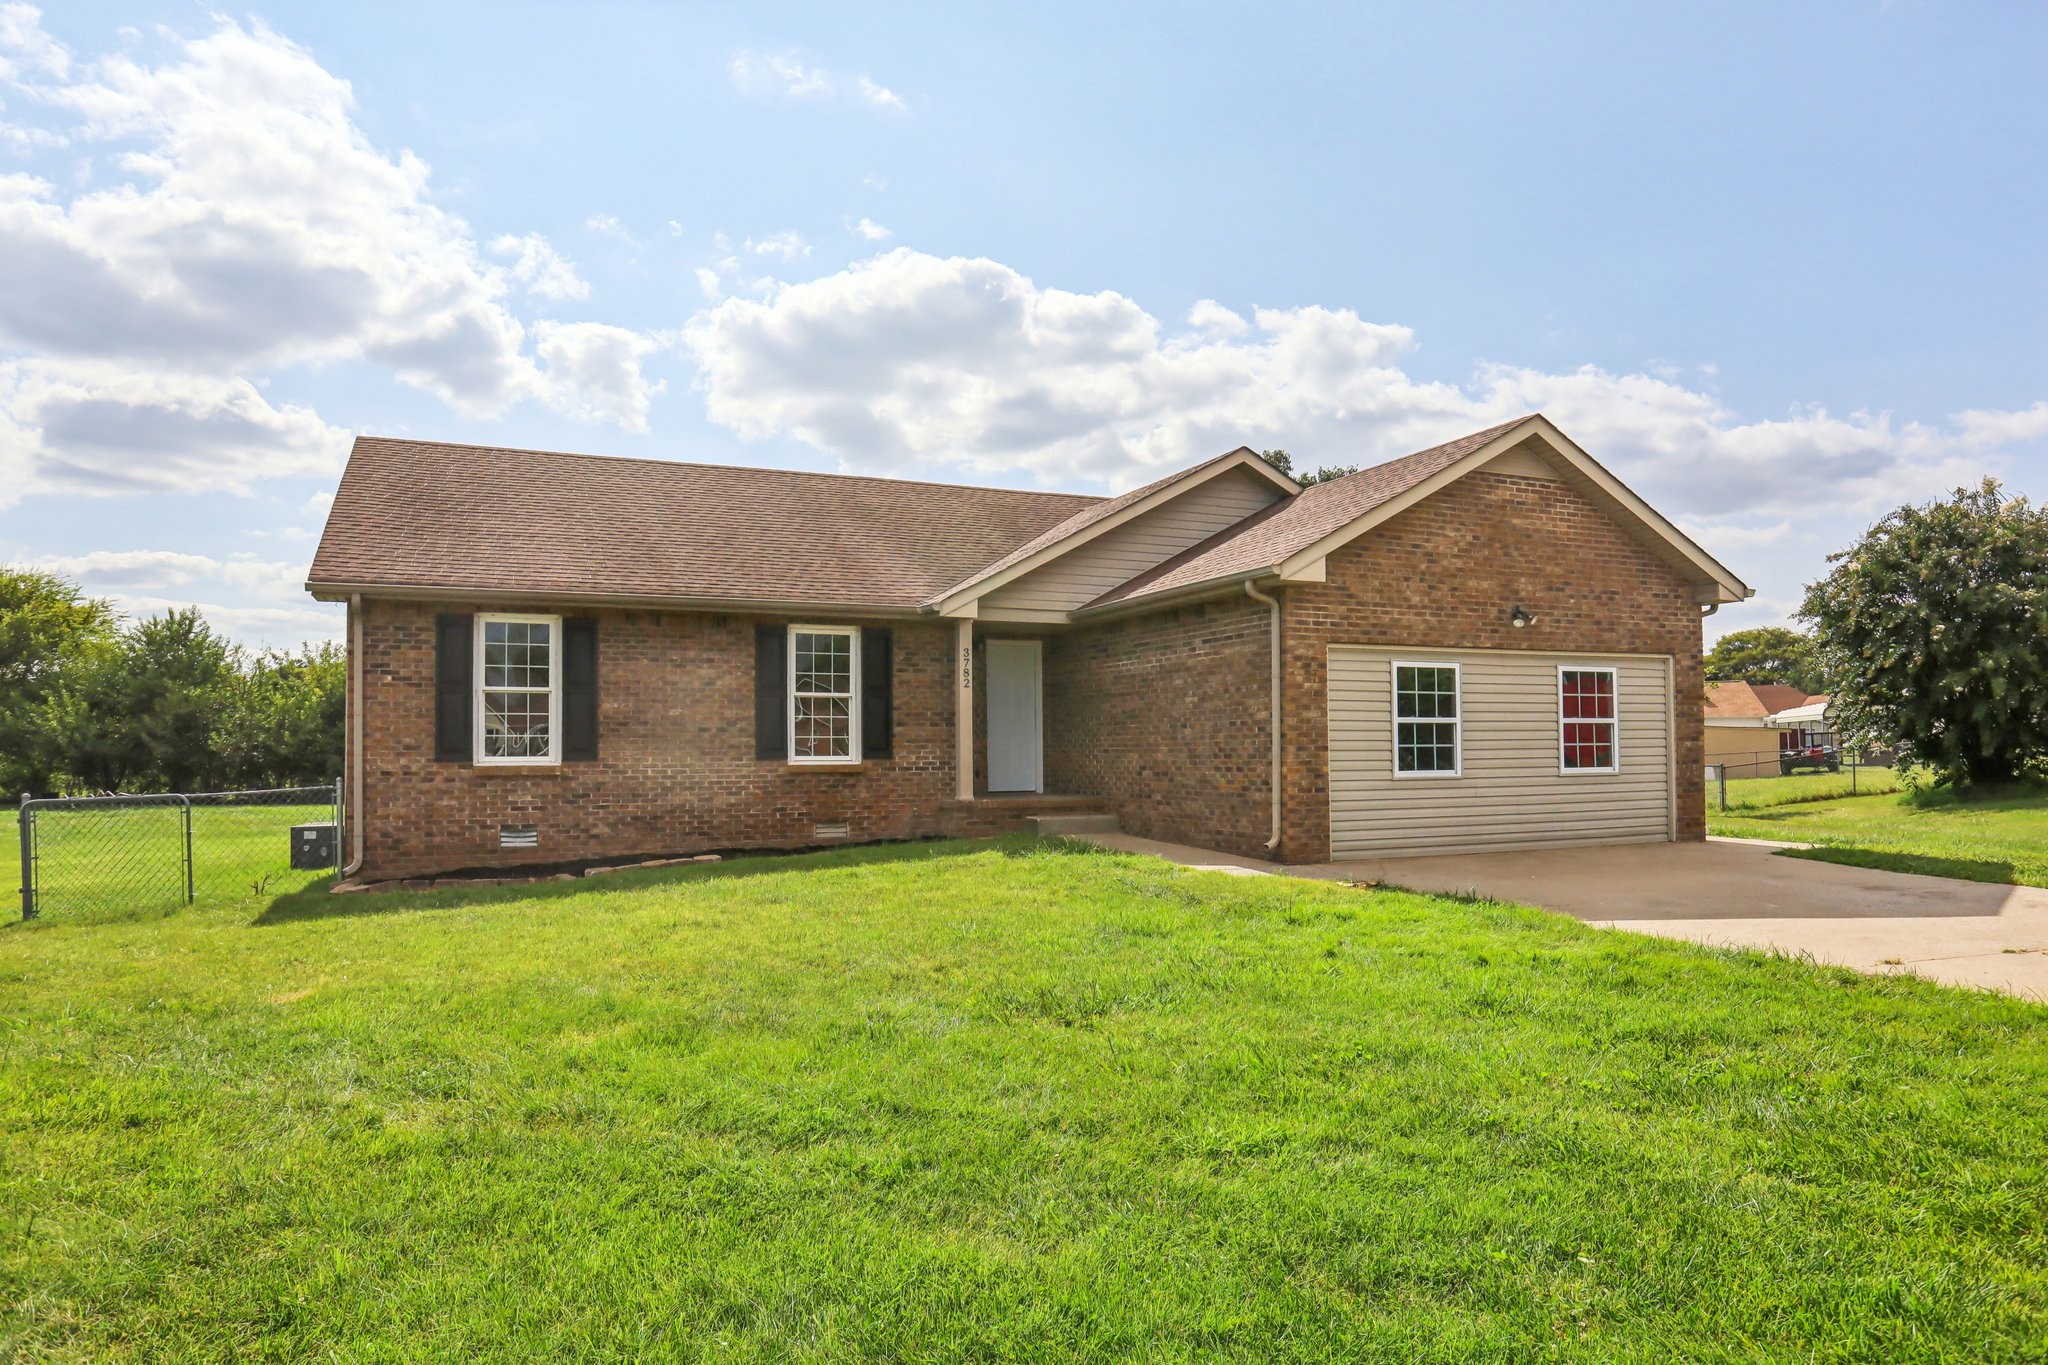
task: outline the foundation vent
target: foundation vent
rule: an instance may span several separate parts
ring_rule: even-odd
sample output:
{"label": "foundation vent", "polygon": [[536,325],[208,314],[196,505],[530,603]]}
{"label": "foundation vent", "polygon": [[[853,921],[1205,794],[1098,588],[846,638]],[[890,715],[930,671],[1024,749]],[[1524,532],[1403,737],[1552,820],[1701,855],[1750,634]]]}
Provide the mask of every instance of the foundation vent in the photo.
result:
{"label": "foundation vent", "polygon": [[532,825],[504,825],[499,828],[498,847],[502,849],[533,849],[538,847],[538,836],[537,827]]}
{"label": "foundation vent", "polygon": [[820,841],[845,839],[850,837],[850,825],[844,821],[835,823],[822,823],[814,826],[813,838]]}

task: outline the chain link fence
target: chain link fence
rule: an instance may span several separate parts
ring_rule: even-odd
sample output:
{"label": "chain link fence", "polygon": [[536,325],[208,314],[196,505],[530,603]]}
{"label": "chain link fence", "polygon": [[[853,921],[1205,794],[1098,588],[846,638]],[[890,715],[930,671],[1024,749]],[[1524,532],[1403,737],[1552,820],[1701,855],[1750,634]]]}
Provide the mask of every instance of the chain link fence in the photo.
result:
{"label": "chain link fence", "polygon": [[[229,792],[23,799],[17,816],[22,918],[54,915],[96,919],[297,890],[334,870],[340,845],[340,786],[336,785]],[[303,848],[294,856],[294,829],[301,826],[325,826],[300,839]]]}
{"label": "chain link fence", "polygon": [[1729,760],[1705,764],[1705,782],[1708,807],[1723,812],[1750,807],[1764,807],[1846,796],[1898,791],[1897,771],[1887,754],[1884,762],[1870,762],[1851,754],[1824,768],[1785,771],[1779,763],[1747,764]]}

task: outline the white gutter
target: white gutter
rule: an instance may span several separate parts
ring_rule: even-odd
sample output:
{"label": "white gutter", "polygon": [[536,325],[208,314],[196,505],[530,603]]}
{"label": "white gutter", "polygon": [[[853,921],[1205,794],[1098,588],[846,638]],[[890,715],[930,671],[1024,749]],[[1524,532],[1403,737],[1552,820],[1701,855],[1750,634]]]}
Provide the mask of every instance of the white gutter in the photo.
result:
{"label": "white gutter", "polygon": [[1253,599],[1266,604],[1270,608],[1271,638],[1270,707],[1271,771],[1270,775],[1271,799],[1270,836],[1263,847],[1270,852],[1276,849],[1281,839],[1282,827],[1282,796],[1281,789],[1282,767],[1281,726],[1282,674],[1281,643],[1281,607],[1278,599],[1259,590],[1252,581],[1245,581],[1245,592]]}
{"label": "white gutter", "polygon": [[338,879],[353,876],[360,868],[365,858],[365,842],[362,818],[364,724],[362,716],[363,689],[362,674],[362,599],[360,594],[352,594],[349,600],[348,693],[345,707],[350,788],[346,822],[352,854],[351,861],[338,871]]}

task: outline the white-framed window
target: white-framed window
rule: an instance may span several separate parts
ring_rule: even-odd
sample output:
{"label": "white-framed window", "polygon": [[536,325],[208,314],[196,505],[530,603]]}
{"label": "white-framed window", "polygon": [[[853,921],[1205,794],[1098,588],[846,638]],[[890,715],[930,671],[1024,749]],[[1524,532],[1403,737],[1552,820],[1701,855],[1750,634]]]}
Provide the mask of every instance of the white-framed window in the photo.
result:
{"label": "white-framed window", "polygon": [[562,622],[559,616],[484,613],[475,618],[475,763],[485,765],[550,765],[560,763],[562,642]]}
{"label": "white-framed window", "polygon": [[1564,774],[1610,774],[1619,772],[1618,721],[1618,671],[1610,667],[1561,666],[1558,671],[1558,690],[1560,769]]}
{"label": "white-framed window", "polygon": [[1452,662],[1393,662],[1392,667],[1394,746],[1394,772],[1397,777],[1457,777],[1462,771],[1462,715],[1459,664]]}
{"label": "white-framed window", "polygon": [[793,625],[789,628],[789,729],[788,762],[799,764],[859,762],[860,758],[860,631],[853,627]]}

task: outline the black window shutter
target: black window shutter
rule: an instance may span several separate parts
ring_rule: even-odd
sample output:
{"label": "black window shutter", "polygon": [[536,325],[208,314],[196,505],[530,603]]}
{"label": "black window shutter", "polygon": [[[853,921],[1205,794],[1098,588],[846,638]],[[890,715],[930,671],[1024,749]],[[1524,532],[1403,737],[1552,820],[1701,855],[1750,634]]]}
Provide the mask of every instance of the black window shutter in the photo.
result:
{"label": "black window shutter", "polygon": [[468,762],[472,760],[473,736],[472,712],[474,619],[470,614],[442,613],[436,617],[435,701],[435,760],[443,762]]}
{"label": "black window shutter", "polygon": [[569,761],[595,761],[598,756],[598,624],[595,618],[568,618],[563,623],[563,698],[564,760]]}
{"label": "black window shutter", "polygon": [[757,759],[785,759],[787,755],[788,702],[787,639],[786,629],[778,625],[758,625],[756,629],[755,738]]}
{"label": "black window shutter", "polygon": [[893,751],[893,689],[892,630],[885,628],[863,629],[861,640],[862,668],[862,752],[864,758],[891,758]]}

